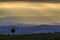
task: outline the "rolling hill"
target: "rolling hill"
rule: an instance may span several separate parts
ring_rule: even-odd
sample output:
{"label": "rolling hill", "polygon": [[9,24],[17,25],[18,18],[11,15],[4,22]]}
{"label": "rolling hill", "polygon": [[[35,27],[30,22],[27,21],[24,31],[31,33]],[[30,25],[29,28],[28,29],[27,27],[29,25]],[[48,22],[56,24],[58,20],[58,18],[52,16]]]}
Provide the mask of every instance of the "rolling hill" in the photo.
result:
{"label": "rolling hill", "polygon": [[17,25],[2,25],[4,26],[0,26],[0,34],[11,34],[11,31],[10,31],[12,27],[16,27],[15,28],[16,31],[15,34],[31,34],[34,33],[32,34],[37,33],[45,33],[49,32],[53,32],[57,31],[55,32],[60,32],[60,25],[41,25],[29,26]]}

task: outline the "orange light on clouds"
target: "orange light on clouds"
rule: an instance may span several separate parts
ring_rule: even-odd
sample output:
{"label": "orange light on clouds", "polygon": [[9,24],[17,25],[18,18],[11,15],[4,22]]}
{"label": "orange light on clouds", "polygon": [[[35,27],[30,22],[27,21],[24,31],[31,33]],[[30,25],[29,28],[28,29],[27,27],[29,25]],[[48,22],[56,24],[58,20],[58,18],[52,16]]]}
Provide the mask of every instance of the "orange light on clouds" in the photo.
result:
{"label": "orange light on clouds", "polygon": [[[50,3],[38,2],[39,3],[35,2],[0,2],[0,11],[1,9],[0,14],[0,18],[9,17],[14,16],[18,16],[23,17],[21,21],[21,22],[30,23],[36,24],[45,23],[60,23],[60,18],[59,20],[60,16],[60,3]],[[18,21],[14,21],[14,18],[12,22],[18,22],[19,24],[20,18]],[[8,20],[5,21],[5,19],[3,23],[3,21],[1,22],[2,24]],[[25,17],[26,17],[26,18],[25,19]],[[9,23],[9,20],[8,21]],[[23,21],[22,22],[22,20],[23,20]],[[11,21],[10,20],[10,22],[11,22]]]}
{"label": "orange light on clouds", "polygon": [[42,9],[46,8],[44,9],[51,8],[59,8],[60,7],[60,3],[44,3],[40,2],[42,3],[37,2],[39,3],[33,2],[1,2],[0,4],[0,8],[27,8],[38,9]]}

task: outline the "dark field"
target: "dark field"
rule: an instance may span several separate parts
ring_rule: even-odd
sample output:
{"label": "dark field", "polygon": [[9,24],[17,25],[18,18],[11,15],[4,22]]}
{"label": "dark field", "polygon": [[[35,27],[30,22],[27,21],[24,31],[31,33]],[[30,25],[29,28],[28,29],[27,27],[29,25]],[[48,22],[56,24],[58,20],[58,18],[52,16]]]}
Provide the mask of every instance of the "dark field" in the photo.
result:
{"label": "dark field", "polygon": [[56,32],[52,33],[45,33],[33,34],[29,34],[17,35],[11,35],[7,34],[9,35],[0,34],[0,40],[60,40],[60,32]]}

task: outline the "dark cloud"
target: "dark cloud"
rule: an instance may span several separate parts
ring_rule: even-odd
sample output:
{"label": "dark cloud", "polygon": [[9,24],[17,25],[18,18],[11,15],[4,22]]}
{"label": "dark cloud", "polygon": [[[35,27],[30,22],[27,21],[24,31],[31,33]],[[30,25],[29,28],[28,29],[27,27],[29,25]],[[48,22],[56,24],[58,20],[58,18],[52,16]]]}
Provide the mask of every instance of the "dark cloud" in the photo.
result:
{"label": "dark cloud", "polygon": [[60,1],[60,0],[0,0],[1,1]]}

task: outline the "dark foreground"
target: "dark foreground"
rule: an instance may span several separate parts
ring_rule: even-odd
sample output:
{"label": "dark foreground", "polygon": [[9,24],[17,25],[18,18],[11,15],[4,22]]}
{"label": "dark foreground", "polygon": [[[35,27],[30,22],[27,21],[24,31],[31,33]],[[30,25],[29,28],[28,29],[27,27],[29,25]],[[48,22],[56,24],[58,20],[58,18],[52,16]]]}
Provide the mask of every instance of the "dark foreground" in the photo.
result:
{"label": "dark foreground", "polygon": [[18,35],[6,35],[0,34],[0,40],[60,40],[60,32],[56,32],[52,33],[44,33],[34,34],[30,34]]}

